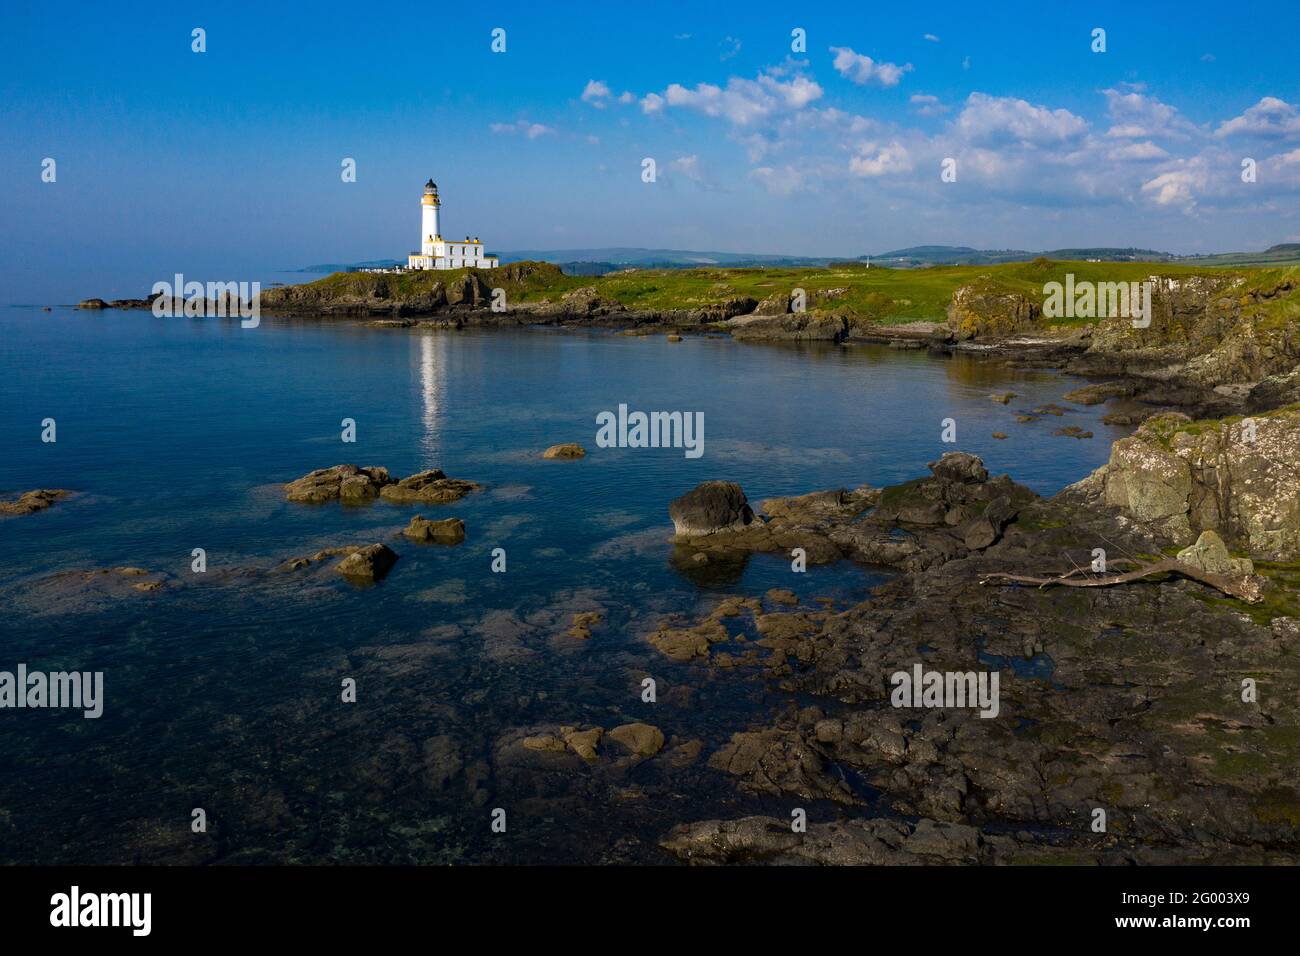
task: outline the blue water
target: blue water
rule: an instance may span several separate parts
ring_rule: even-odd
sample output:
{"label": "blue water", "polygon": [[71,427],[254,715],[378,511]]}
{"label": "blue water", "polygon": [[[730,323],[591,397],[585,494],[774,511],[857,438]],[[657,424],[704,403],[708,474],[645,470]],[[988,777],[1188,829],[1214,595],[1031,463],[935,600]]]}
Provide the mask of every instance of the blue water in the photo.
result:
{"label": "blue water", "polygon": [[[1118,430],[1100,424],[1101,406],[1018,425],[1016,412],[1055,400],[1078,383],[1049,373],[872,346],[743,345],[727,340],[539,330],[464,332],[375,329],[344,321],[264,320],[257,330],[219,319],[157,319],[145,312],[0,311],[0,498],[44,486],[78,493],[41,514],[0,520],[0,668],[104,670],[108,698],[99,721],[60,711],[0,711],[0,858],[24,862],[389,862],[658,860],[653,838],[681,820],[761,809],[705,763],[732,732],[766,721],[785,701],[775,689],[744,674],[667,661],[644,641],[664,614],[700,615],[724,594],[758,594],[780,585],[848,607],[884,576],[846,562],[792,575],[787,557],[761,554],[728,576],[692,581],[674,568],[667,507],[672,498],[711,477],[738,481],[754,503],[768,496],[913,478],[945,450],[965,449],[1045,494],[1101,465]],[[524,728],[565,723],[612,727],[636,719],[661,727],[670,744],[700,739],[705,756],[685,769],[649,763],[528,771],[513,767],[502,748]],[[447,506],[309,506],[286,502],[280,485],[313,469],[346,462],[386,466],[397,477],[432,467],[482,483],[484,491]],[[634,409],[704,412],[704,456],[688,460],[680,449],[597,449],[595,415],[623,403]],[[328,546],[383,540],[402,556],[383,583],[361,589],[328,572],[268,579],[252,572]],[[150,594],[52,583],[51,574],[124,565],[161,572],[167,586]],[[412,545],[397,534],[413,514],[464,519],[468,540],[458,547]],[[607,616],[588,642],[563,636],[572,612],[600,608]],[[589,450],[584,461],[543,461],[543,448],[574,440]],[[501,805],[512,815],[508,839],[489,833],[488,812]],[[1068,423],[1094,431],[1091,441],[1050,436]],[[357,703],[339,701],[342,678],[358,680]],[[206,549],[209,574],[191,573],[192,549]],[[658,703],[640,701],[644,676],[658,680]],[[189,830],[195,806],[212,820],[205,835]],[[942,419],[956,419],[957,445],[941,442]],[[356,419],[356,444],[340,441],[341,419]],[[507,573],[490,572],[492,549],[506,549]],[[41,442],[42,419],[57,420],[57,443]],[[1020,396],[1005,407],[987,396],[1008,389]]]}

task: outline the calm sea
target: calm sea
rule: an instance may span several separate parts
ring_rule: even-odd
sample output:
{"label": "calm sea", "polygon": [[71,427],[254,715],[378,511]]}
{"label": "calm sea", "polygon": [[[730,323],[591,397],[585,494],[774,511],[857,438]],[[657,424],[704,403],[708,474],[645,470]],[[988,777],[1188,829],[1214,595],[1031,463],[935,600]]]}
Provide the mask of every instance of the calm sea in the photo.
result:
{"label": "calm sea", "polygon": [[[765,723],[791,700],[748,674],[666,661],[644,639],[664,615],[702,613],[725,594],[760,594],[777,585],[848,607],[884,577],[848,563],[792,574],[786,556],[758,556],[730,576],[691,581],[672,566],[668,501],[707,478],[737,480],[751,499],[911,478],[955,446],[1047,494],[1101,465],[1118,430],[1100,424],[1101,406],[1018,425],[1017,410],[1057,400],[1076,383],[1051,373],[1009,370],[992,362],[870,347],[743,345],[729,340],[534,330],[453,333],[372,329],[345,322],[264,320],[252,331],[224,319],[157,319],[144,312],[0,311],[0,497],[49,486],[79,493],[39,515],[0,520],[0,669],[104,671],[106,701],[98,721],[63,710],[0,710],[0,860],[19,862],[538,862],[662,860],[654,838],[683,820],[789,810],[777,802],[742,797],[706,760],[734,731]],[[342,462],[386,466],[398,477],[431,467],[483,483],[484,491],[449,506],[307,506],[285,502],[279,483]],[[660,727],[671,745],[700,740],[704,756],[682,768],[661,757],[634,767],[607,756],[591,767],[519,766],[510,744],[528,728],[559,724],[614,726],[639,719]],[[622,403],[634,410],[704,412],[704,456],[688,460],[680,449],[597,449],[595,416]],[[262,569],[322,547],[384,540],[402,556],[386,581],[361,589],[330,573],[274,579],[231,569]],[[119,595],[47,579],[53,573],[127,565],[168,573],[173,583],[159,592]],[[460,547],[416,546],[397,535],[413,514],[464,519],[469,537]],[[563,636],[573,612],[601,608],[607,617],[586,642]],[[574,440],[589,449],[584,461],[543,461],[546,446]],[[1091,441],[1050,436],[1063,423],[1093,430]],[[192,549],[206,550],[209,575],[191,573]],[[507,834],[490,832],[490,812],[507,810]],[[340,701],[342,679],[357,680],[357,703]],[[956,420],[957,445],[940,442],[944,418]],[[492,549],[506,549],[506,573],[490,572]],[[356,444],[340,441],[342,419],[356,420]],[[644,677],[656,679],[658,702],[641,701]],[[40,441],[44,418],[56,419],[57,442]],[[193,809],[205,810],[207,832],[191,832]],[[1021,396],[1005,407],[987,396],[1006,389]]]}

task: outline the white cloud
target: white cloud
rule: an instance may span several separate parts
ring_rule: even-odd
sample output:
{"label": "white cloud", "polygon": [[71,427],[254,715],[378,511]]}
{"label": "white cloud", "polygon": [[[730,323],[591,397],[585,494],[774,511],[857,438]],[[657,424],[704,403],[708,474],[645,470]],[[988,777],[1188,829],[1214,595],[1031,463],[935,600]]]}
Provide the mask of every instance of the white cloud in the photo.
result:
{"label": "white cloud", "polygon": [[1222,123],[1215,132],[1216,138],[1232,135],[1246,135],[1276,138],[1288,138],[1300,134],[1300,113],[1296,106],[1274,97],[1265,97],[1236,117]]}
{"label": "white cloud", "polygon": [[924,116],[936,116],[948,112],[949,107],[941,103],[937,96],[926,94],[913,94],[908,101],[915,107],[918,114]]}
{"label": "white cloud", "polygon": [[887,144],[862,143],[857,146],[858,154],[850,160],[849,169],[853,175],[863,177],[876,177],[889,174],[910,171],[915,165],[909,150],[898,140],[894,140]]}
{"label": "white cloud", "polygon": [[778,113],[800,110],[823,95],[822,88],[814,81],[800,74],[783,81],[769,72],[761,74],[755,81],[732,76],[724,87],[701,82],[691,89],[675,83],[668,86],[662,97],[652,93],[642,99],[642,109],[648,113],[656,112],[665,105],[694,110],[711,117],[722,118],[737,126],[748,126]]}
{"label": "white cloud", "polygon": [[1138,139],[1161,137],[1184,138],[1195,131],[1195,126],[1180,115],[1177,109],[1143,92],[1140,87],[1122,84],[1120,88],[1109,88],[1101,91],[1107,102],[1107,109],[1112,125],[1105,135],[1111,138]]}
{"label": "white cloud", "polygon": [[1033,105],[1022,99],[1011,97],[996,97],[974,91],[967,99],[965,107],[956,120],[957,129],[971,141],[986,141],[1010,138],[1024,143],[1037,145],[1058,144],[1082,135],[1087,129],[1086,121],[1065,109],[1052,110],[1046,107]]}
{"label": "white cloud", "polygon": [[681,156],[671,161],[669,165],[671,170],[701,185],[707,184],[708,179],[702,163],[698,155],[693,154]]}
{"label": "white cloud", "polygon": [[923,34],[923,39],[927,41],[937,43],[941,42],[939,37],[935,35],[930,33]]}
{"label": "white cloud", "polygon": [[526,120],[521,120],[515,123],[490,123],[490,129],[493,133],[504,134],[521,134],[532,140],[544,135],[556,133],[555,129],[546,125],[530,122]]}
{"label": "white cloud", "polygon": [[1195,206],[1194,191],[1202,188],[1205,184],[1204,172],[1191,168],[1180,168],[1160,174],[1142,185],[1142,191],[1159,206],[1179,206],[1190,212]]}
{"label": "white cloud", "polygon": [[628,105],[635,102],[636,98],[634,94],[629,91],[624,91],[618,98],[618,102],[624,105]]}
{"label": "white cloud", "polygon": [[1150,161],[1168,158],[1169,152],[1149,141],[1127,143],[1110,148],[1106,154],[1107,158],[1114,162],[1137,161]]}
{"label": "white cloud", "polygon": [[874,81],[885,87],[897,86],[903,75],[913,69],[910,63],[901,66],[891,63],[874,61],[871,57],[857,53],[848,47],[831,47],[830,52],[834,53],[833,67],[842,76],[860,86]]}
{"label": "white cloud", "polygon": [[607,84],[603,81],[589,80],[581,95],[581,100],[597,108],[604,108],[606,100],[611,96],[611,92]]}
{"label": "white cloud", "polygon": [[720,46],[724,49],[720,56],[720,61],[725,61],[735,56],[740,52],[742,45],[742,41],[731,36],[727,36],[721,41]]}
{"label": "white cloud", "polygon": [[779,168],[767,167],[757,167],[750,172],[750,176],[761,184],[771,195],[788,196],[805,188],[805,178],[803,174],[789,164]]}

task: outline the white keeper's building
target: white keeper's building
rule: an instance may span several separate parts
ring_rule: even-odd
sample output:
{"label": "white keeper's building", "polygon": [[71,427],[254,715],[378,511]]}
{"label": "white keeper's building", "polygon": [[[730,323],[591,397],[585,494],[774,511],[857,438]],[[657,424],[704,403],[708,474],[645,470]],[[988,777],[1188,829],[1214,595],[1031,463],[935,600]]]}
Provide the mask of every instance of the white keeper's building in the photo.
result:
{"label": "white keeper's building", "polygon": [[440,203],[436,184],[430,179],[425,185],[421,201],[421,239],[419,252],[408,255],[408,268],[415,270],[443,270],[467,267],[496,268],[499,264],[498,257],[485,255],[483,245],[477,237],[456,241],[445,240],[440,233],[439,224]]}

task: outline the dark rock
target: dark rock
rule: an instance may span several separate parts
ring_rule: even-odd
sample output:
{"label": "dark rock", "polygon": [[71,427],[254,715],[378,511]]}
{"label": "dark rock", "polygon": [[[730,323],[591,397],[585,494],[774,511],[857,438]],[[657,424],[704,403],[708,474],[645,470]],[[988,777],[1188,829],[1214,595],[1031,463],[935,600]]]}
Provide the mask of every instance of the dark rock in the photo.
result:
{"label": "dark rock", "polygon": [[988,473],[979,457],[963,452],[945,452],[939,461],[929,463],[928,467],[936,478],[960,482],[974,483],[987,481]]}
{"label": "dark rock", "polygon": [[380,580],[386,576],[398,559],[398,555],[385,545],[376,543],[355,550],[336,565],[334,570],[347,577],[358,580],[371,582]]}
{"label": "dark rock", "polygon": [[714,480],[705,482],[671,502],[669,509],[677,535],[689,537],[708,535],[720,532],[743,530],[755,522],[756,518],[740,486],[732,482]]}

